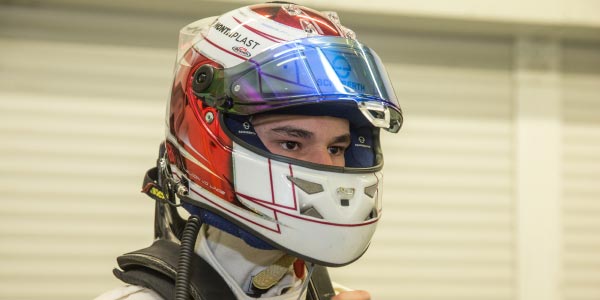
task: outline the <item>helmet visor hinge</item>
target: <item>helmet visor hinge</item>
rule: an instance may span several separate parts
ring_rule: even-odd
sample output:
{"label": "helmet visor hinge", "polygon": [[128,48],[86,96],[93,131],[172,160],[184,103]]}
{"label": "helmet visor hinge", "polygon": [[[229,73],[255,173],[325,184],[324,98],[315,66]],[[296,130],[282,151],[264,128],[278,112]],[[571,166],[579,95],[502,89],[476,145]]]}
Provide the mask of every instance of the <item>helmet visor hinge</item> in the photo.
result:
{"label": "helmet visor hinge", "polygon": [[206,91],[211,84],[213,80],[214,76],[214,67],[210,65],[206,64],[200,67],[194,72],[192,82],[192,89],[195,94],[200,94]]}
{"label": "helmet visor hinge", "polygon": [[223,95],[216,95],[218,91],[222,89],[222,79],[222,69],[217,69],[211,65],[205,64],[197,69],[192,76],[192,90],[195,96],[199,98],[202,102],[211,107],[214,107],[220,109],[228,109],[232,107],[232,101],[230,97]]}
{"label": "helmet visor hinge", "polygon": [[377,127],[384,128],[390,128],[391,124],[391,119],[390,112],[389,108],[385,106],[379,102],[360,102],[358,108],[370,123]]}

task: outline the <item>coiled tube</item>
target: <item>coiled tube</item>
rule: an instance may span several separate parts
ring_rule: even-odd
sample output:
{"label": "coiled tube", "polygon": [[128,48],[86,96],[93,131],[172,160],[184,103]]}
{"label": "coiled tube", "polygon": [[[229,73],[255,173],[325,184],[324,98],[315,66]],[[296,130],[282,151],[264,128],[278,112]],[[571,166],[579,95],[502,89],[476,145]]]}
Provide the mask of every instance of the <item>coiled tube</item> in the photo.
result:
{"label": "coiled tube", "polygon": [[202,223],[199,216],[195,215],[191,215],[187,221],[182,235],[177,269],[175,289],[175,300],[189,300],[189,286],[191,275],[191,268],[190,268],[194,251],[195,242]]}

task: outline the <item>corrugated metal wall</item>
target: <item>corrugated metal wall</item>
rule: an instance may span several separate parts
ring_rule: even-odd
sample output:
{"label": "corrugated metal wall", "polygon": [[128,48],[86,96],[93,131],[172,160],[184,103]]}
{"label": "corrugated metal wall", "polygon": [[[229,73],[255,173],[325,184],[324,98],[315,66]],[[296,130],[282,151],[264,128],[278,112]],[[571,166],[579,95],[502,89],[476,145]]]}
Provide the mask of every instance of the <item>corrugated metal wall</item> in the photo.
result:
{"label": "corrugated metal wall", "polygon": [[[0,6],[0,194],[0,299],[88,299],[119,284],[111,275],[115,255],[145,246],[151,242],[153,206],[151,200],[138,193],[144,171],[154,164],[156,149],[163,135],[164,102],[168,93],[178,28],[190,21],[175,15],[121,13],[102,10]],[[519,229],[515,217],[515,160],[514,55],[512,38],[358,28],[359,37],[378,52],[386,62],[406,114],[405,126],[399,135],[383,135],[386,157],[384,217],[371,247],[363,259],[350,266],[332,270],[333,277],[343,285],[370,290],[376,300],[417,299],[516,299],[518,279],[515,237]],[[594,44],[566,43],[564,47],[563,203],[563,299],[598,299],[600,295],[600,242],[597,237],[600,212],[595,200],[600,197],[599,180],[600,100],[596,94],[600,83],[599,46]]]}

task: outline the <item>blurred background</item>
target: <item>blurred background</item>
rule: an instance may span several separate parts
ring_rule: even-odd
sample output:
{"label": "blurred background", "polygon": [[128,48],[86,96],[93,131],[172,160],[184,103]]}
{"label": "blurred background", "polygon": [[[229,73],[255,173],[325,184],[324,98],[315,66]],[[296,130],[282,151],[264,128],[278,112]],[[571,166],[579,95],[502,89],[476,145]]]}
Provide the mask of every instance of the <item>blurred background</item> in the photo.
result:
{"label": "blurred background", "polygon": [[[406,117],[401,134],[383,136],[386,163],[383,219],[368,253],[351,266],[330,270],[335,281],[354,288],[370,290],[374,300],[600,300],[600,2],[595,0],[504,1],[484,0],[405,0],[333,1],[299,0],[295,2],[322,10],[337,10],[343,24],[355,30],[359,39],[377,51],[387,66]],[[92,299],[103,291],[121,285],[111,274],[117,255],[150,245],[153,235],[153,201],[139,193],[144,172],[153,166],[164,129],[163,118],[175,56],[179,29],[192,21],[254,2],[246,1],[140,0],[0,0],[0,300]]]}

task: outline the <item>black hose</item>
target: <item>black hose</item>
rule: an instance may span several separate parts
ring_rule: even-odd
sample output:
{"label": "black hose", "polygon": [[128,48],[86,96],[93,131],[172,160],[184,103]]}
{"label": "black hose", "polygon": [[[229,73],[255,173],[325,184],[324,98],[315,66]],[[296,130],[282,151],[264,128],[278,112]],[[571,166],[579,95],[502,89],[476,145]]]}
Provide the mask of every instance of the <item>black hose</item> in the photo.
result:
{"label": "black hose", "polygon": [[192,270],[190,268],[192,260],[196,239],[202,223],[199,216],[195,215],[191,215],[188,219],[182,234],[177,270],[175,289],[175,300],[189,300],[189,284]]}

